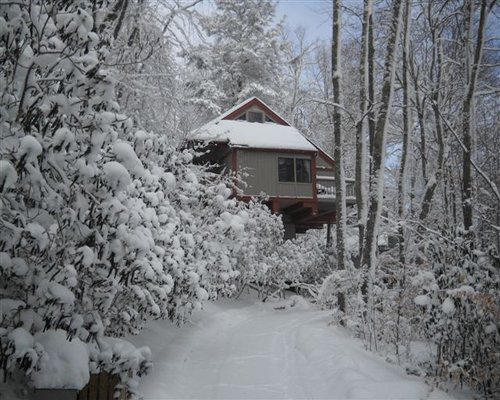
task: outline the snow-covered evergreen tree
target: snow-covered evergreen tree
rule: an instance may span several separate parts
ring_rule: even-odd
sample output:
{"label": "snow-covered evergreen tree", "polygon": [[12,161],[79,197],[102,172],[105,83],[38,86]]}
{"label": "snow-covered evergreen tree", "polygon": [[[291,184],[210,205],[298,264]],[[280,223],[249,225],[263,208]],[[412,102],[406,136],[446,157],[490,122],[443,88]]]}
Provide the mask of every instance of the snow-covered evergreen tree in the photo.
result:
{"label": "snow-covered evergreen tree", "polygon": [[281,62],[283,49],[281,42],[281,25],[275,23],[275,3],[270,0],[252,0],[246,1],[216,0],[214,13],[203,17],[201,23],[208,36],[207,42],[192,49],[186,57],[197,72],[196,76],[190,84],[193,90],[191,102],[212,113],[219,113],[252,96],[257,96],[272,105],[279,99]]}

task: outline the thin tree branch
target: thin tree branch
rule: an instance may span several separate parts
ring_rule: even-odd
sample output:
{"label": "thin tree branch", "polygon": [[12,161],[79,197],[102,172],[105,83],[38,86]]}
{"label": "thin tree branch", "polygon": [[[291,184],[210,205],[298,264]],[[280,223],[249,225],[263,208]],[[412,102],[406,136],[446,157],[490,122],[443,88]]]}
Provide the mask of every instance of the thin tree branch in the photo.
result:
{"label": "thin tree branch", "polygon": [[[477,164],[475,160],[471,159],[471,163],[474,168],[479,175],[484,179],[494,195],[500,202],[500,193],[496,185]],[[439,110],[438,112],[440,117],[443,121],[447,128],[453,135],[463,150],[463,151],[467,153],[470,151],[464,144],[455,130],[448,121],[442,114]]]}

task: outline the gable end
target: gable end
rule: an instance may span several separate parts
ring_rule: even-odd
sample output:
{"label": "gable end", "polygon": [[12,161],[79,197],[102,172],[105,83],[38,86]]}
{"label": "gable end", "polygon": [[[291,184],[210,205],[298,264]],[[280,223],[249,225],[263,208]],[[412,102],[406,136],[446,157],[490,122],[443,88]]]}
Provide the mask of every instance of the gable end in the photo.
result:
{"label": "gable end", "polygon": [[254,98],[248,102],[241,107],[233,111],[229,114],[223,117],[222,119],[227,120],[234,120],[247,111],[253,107],[255,107],[261,110],[268,117],[274,122],[278,124],[286,126],[290,126],[285,120],[278,115],[271,109],[263,103],[257,98]]}

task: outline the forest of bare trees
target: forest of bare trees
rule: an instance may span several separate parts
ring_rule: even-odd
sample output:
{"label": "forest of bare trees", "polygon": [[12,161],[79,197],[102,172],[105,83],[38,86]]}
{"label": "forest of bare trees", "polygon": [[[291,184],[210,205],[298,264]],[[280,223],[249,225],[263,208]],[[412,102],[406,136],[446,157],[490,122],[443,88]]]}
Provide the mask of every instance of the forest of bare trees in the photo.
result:
{"label": "forest of bare trees", "polygon": [[[498,141],[499,103],[499,71],[498,4],[494,1],[453,1],[415,2],[394,0],[388,5],[365,0],[363,10],[348,9],[349,18],[361,18],[361,35],[348,43],[341,42],[335,28],[341,23],[334,19],[332,57],[333,105],[335,113],[356,115],[355,121],[343,123],[341,130],[334,124],[335,150],[339,148],[339,137],[355,137],[354,145],[356,186],[356,214],[359,236],[359,255],[353,258],[354,266],[361,269],[363,303],[360,307],[365,338],[372,348],[392,337],[397,358],[401,357],[401,343],[415,335],[415,327],[437,344],[435,377],[450,378],[473,385],[487,397],[498,393],[498,359],[493,354],[498,342],[499,207],[500,203],[498,188],[500,176],[495,167],[499,157],[493,149]],[[340,46],[358,46],[359,67],[344,64],[344,75],[339,72],[337,54]],[[340,101],[339,76],[346,87],[359,86],[358,109],[346,109]],[[336,243],[338,256],[346,251],[342,233]],[[389,250],[381,251],[381,234],[387,238]],[[339,170],[345,168],[343,157],[336,157]],[[337,187],[338,199],[343,188],[341,182]],[[334,0],[334,11],[342,6]]]}

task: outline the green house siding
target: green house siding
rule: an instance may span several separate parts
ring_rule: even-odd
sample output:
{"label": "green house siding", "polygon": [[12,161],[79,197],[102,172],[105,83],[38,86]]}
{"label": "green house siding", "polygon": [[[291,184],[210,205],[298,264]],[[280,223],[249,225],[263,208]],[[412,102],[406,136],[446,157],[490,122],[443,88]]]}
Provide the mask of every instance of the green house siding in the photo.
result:
{"label": "green house siding", "polygon": [[313,198],[312,183],[279,182],[278,173],[278,157],[306,159],[311,160],[311,155],[298,153],[283,152],[283,153],[264,151],[250,151],[237,149],[237,166],[239,172],[249,174],[243,177],[243,179],[247,185],[243,190],[245,195],[258,195],[263,192],[270,196]]}

